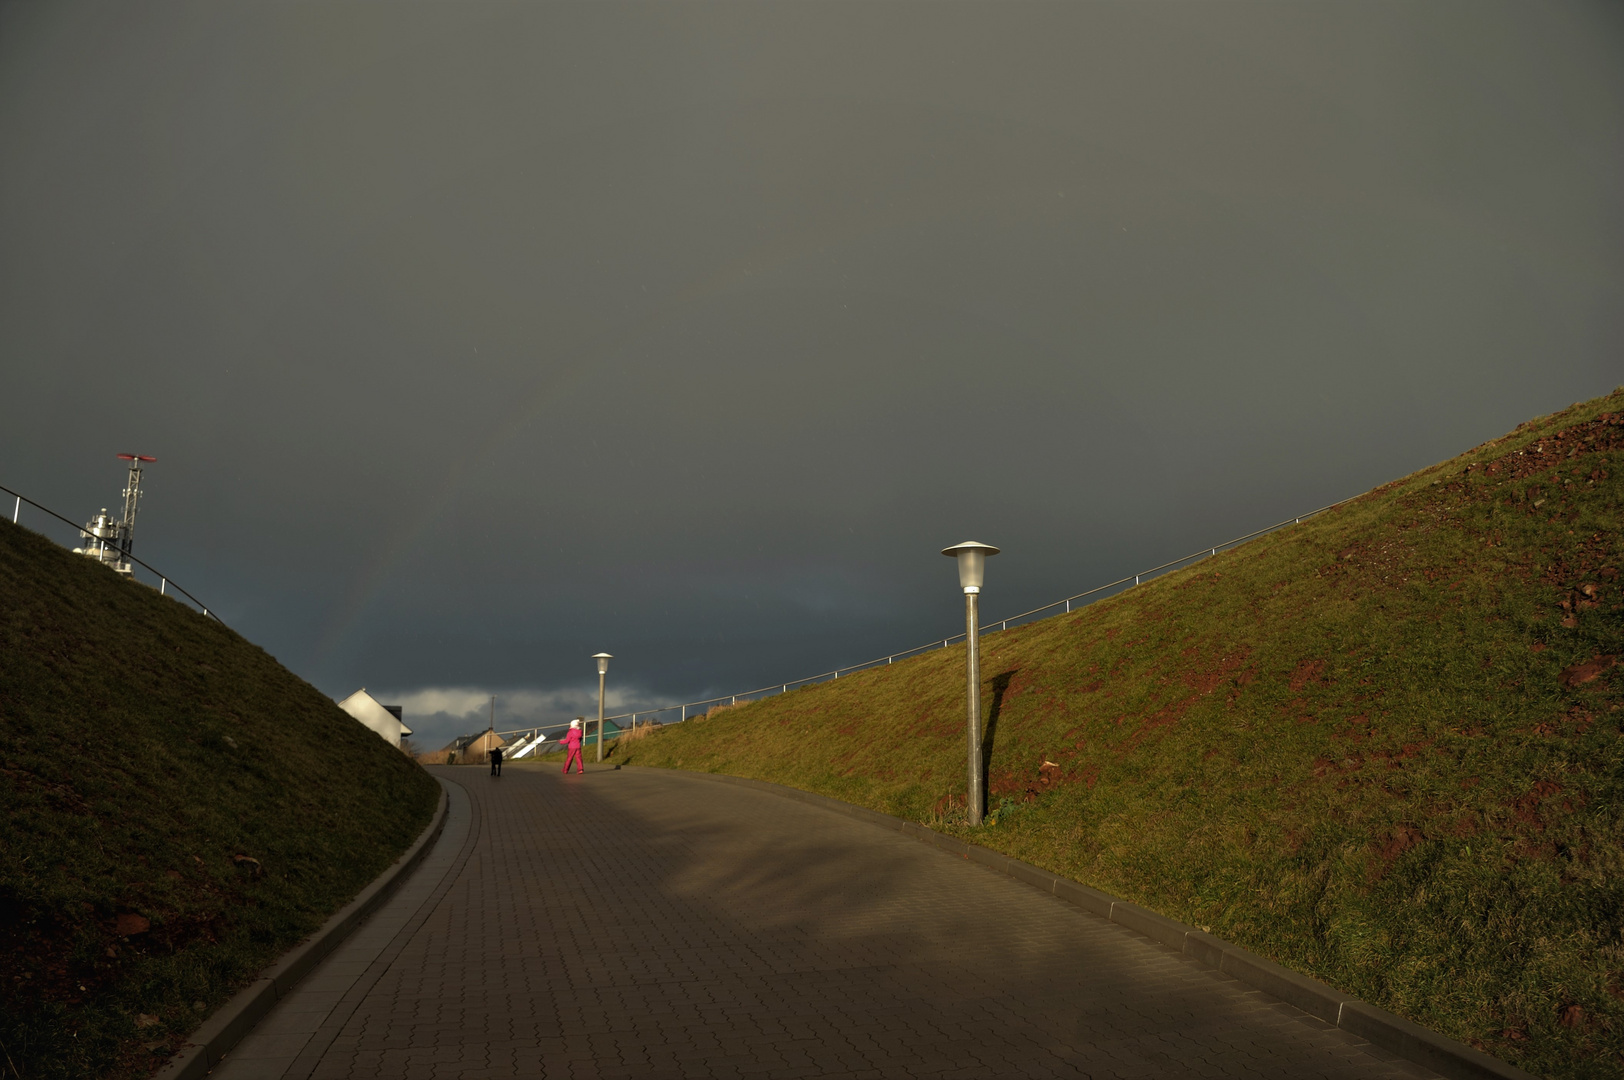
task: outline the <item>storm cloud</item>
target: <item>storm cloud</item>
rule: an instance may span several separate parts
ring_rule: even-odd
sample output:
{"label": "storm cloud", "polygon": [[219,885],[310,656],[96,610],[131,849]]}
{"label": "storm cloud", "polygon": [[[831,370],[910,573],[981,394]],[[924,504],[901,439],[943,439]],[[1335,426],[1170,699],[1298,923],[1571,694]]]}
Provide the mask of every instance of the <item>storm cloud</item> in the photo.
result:
{"label": "storm cloud", "polygon": [[478,718],[457,703],[497,693],[514,724],[555,721],[596,704],[591,652],[611,651],[615,700],[633,708],[792,679],[955,632],[962,615],[944,545],[968,538],[999,544],[983,603],[988,617],[1018,611],[1364,490],[1624,381],[1624,14],[1612,4],[905,3],[298,4],[0,4],[0,481],[74,517],[113,503],[122,480],[114,452],[154,453],[136,549],[322,690],[438,704],[425,744]]}

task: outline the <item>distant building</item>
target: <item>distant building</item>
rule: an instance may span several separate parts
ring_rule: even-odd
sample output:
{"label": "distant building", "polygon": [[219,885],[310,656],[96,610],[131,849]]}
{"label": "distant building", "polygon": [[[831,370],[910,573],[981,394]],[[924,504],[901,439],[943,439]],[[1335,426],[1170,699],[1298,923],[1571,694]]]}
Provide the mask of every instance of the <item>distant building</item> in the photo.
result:
{"label": "distant building", "polygon": [[488,764],[488,754],[491,749],[507,746],[507,742],[490,729],[472,735],[460,736],[441,750],[420,756],[420,760],[427,764]]}
{"label": "distant building", "polygon": [[411,735],[412,731],[403,724],[403,711],[401,706],[386,706],[379,703],[363,688],[337,703],[340,708],[369,729],[376,733],[392,746],[400,747],[402,737]]}

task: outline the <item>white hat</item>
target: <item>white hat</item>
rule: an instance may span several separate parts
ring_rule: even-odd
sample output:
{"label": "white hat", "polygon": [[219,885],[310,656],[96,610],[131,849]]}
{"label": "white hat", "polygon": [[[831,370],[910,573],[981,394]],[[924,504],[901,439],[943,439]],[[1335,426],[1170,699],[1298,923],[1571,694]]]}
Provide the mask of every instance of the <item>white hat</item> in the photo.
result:
{"label": "white hat", "polygon": [[578,729],[580,726],[580,719],[575,719],[570,722],[571,729]]}

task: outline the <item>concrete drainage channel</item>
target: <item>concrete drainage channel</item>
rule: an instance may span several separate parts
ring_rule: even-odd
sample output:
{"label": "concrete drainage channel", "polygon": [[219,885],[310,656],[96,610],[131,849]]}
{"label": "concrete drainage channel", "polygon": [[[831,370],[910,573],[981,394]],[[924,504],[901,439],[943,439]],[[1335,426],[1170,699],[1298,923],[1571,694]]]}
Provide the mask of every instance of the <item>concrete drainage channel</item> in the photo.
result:
{"label": "concrete drainage channel", "polygon": [[285,996],[371,914],[388,900],[428,853],[445,827],[449,799],[442,789],[434,818],[413,844],[390,868],[372,882],[349,904],[329,918],[314,935],[284,955],[248,987],[236,995],[194,1031],[181,1051],[156,1073],[153,1080],[198,1080],[216,1066],[254,1027]]}
{"label": "concrete drainage channel", "polygon": [[884,827],[1005,874],[1156,941],[1359,1038],[1453,1080],[1539,1080],[1532,1074],[1277,964],[1226,941],[1133,904],[998,853],[933,831],[922,825],[823,796],[767,782],[719,774],[674,770],[719,782],[755,788]]}

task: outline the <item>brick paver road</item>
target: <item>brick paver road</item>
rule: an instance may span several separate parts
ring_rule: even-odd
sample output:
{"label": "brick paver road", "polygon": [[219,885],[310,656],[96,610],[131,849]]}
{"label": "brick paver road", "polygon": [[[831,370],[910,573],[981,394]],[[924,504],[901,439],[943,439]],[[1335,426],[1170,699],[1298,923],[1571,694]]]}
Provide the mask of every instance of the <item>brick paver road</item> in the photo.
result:
{"label": "brick paver road", "polygon": [[511,768],[499,781],[467,768],[437,770],[453,794],[447,832],[408,886],[293,994],[215,1072],[225,1079],[378,1077],[1120,1077],[1423,1077],[1431,1075],[1124,929],[1014,880],[881,828],[766,792],[677,773],[632,769],[575,776]]}

